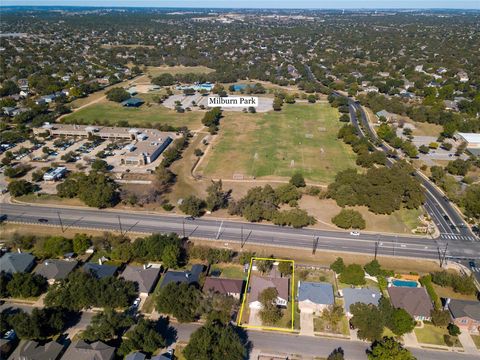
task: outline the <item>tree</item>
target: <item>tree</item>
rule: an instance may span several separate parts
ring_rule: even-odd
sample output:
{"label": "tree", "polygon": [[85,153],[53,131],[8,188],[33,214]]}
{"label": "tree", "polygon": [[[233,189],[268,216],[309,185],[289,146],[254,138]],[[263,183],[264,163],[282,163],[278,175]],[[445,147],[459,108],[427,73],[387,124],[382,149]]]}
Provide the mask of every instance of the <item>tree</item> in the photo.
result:
{"label": "tree", "polygon": [[377,276],[381,274],[382,272],[381,266],[377,260],[375,259],[365,265],[364,268],[365,272],[372,276]]}
{"label": "tree", "polygon": [[119,87],[115,87],[107,91],[106,95],[108,100],[120,103],[130,98],[131,97],[129,93],[124,89]]}
{"label": "tree", "polygon": [[174,84],[175,83],[175,79],[174,78],[171,74],[167,73],[163,73],[165,74],[161,74],[158,76],[153,78],[151,83],[159,86],[170,86]]}
{"label": "tree", "polygon": [[337,329],[338,325],[340,322],[344,314],[342,305],[334,304],[323,310],[322,315],[321,314],[322,319],[329,323],[333,329]]}
{"label": "tree", "polygon": [[278,267],[279,272],[283,275],[291,275],[293,271],[293,270],[291,262],[285,261],[280,261]]}
{"label": "tree", "polygon": [[337,257],[337,259],[330,265],[330,269],[334,271],[335,273],[340,274],[345,270],[345,265],[343,261],[343,258],[339,257]]}
{"label": "tree", "polygon": [[133,319],[125,314],[127,313],[117,312],[110,308],[106,308],[100,313],[95,314],[92,319],[91,322],[86,329],[81,335],[82,339],[93,342],[98,341],[109,341],[121,335],[123,331],[133,325]]}
{"label": "tree", "polygon": [[138,293],[135,289],[135,283],[119,278],[111,277],[106,277],[98,279],[89,274],[82,272],[72,272],[67,278],[51,286],[50,287],[44,300],[45,305],[51,307],[61,306],[67,309],[75,310],[79,310],[83,308],[96,307],[125,308],[129,306]]}
{"label": "tree", "polygon": [[25,195],[34,192],[35,188],[35,186],[31,183],[25,180],[14,180],[9,183],[7,189],[8,187],[8,190],[12,196],[17,197]]}
{"label": "tree", "polygon": [[379,309],[375,306],[371,304],[359,303],[355,303],[350,306],[350,312],[353,316],[350,321],[354,327],[358,329],[358,337],[361,339],[365,339],[371,341],[380,340],[382,335],[384,326],[384,320],[382,314]]}
{"label": "tree", "polygon": [[182,203],[179,207],[181,211],[188,215],[192,216],[197,217],[201,216],[203,212],[203,208],[205,207],[205,202],[201,199],[193,195],[189,195],[185,199],[184,198]]}
{"label": "tree", "polygon": [[422,145],[418,148],[419,150],[422,154],[428,154],[430,150],[428,146],[424,145]]}
{"label": "tree", "polygon": [[452,323],[449,323],[447,327],[449,334],[449,335],[453,336],[457,336],[461,334],[461,332],[459,328],[456,324]]}
{"label": "tree", "polygon": [[89,236],[85,234],[75,234],[75,235],[72,241],[73,245],[73,251],[77,254],[83,254],[92,244],[90,236]]}
{"label": "tree", "polygon": [[162,256],[162,261],[164,266],[168,268],[177,268],[179,265],[181,257],[181,250],[179,246],[174,244],[168,244],[170,245],[166,245],[163,251]]}
{"label": "tree", "polygon": [[329,355],[327,358],[327,360],[344,360],[344,353],[343,349],[339,347],[339,348],[334,349]]}
{"label": "tree", "polygon": [[207,323],[193,333],[188,344],[183,351],[186,360],[224,360],[227,358],[230,360],[244,360],[247,356],[247,347],[245,341],[239,336],[235,327],[229,324],[223,324],[216,321]]}
{"label": "tree", "polygon": [[273,260],[257,260],[256,259],[255,264],[257,267],[258,271],[262,272],[263,274],[268,273],[272,270],[273,266]]}
{"label": "tree", "polygon": [[21,339],[41,340],[59,334],[63,329],[67,320],[73,316],[70,313],[64,309],[60,308],[34,308],[30,314],[27,313],[21,310],[10,317],[9,322],[15,331],[17,336]]}
{"label": "tree", "polygon": [[307,96],[307,101],[310,103],[314,103],[316,102],[316,98],[315,95],[311,94]]}
{"label": "tree", "polygon": [[356,264],[351,264],[347,266],[344,269],[341,273],[339,277],[339,281],[346,284],[357,285],[363,285],[366,283],[365,280],[365,274],[363,269],[360,265]]}
{"label": "tree", "polygon": [[293,174],[289,182],[296,187],[305,187],[306,185],[303,175],[299,172],[297,172]]}
{"label": "tree", "polygon": [[261,319],[263,324],[268,325],[273,325],[277,323],[281,319],[282,315],[281,311],[276,304],[276,300],[278,296],[278,292],[276,288],[272,287],[271,288],[267,288],[262,291],[259,295],[259,300],[262,305],[262,307],[259,313]]}
{"label": "tree", "polygon": [[362,216],[358,211],[347,209],[342,209],[339,214],[332,218],[332,222],[337,226],[344,229],[354,228],[355,229],[364,229],[366,225],[365,221]]}
{"label": "tree", "polygon": [[350,116],[347,114],[343,114],[341,115],[339,120],[342,122],[346,122],[346,123],[350,122]]}
{"label": "tree", "polygon": [[435,326],[439,326],[441,327],[446,326],[449,324],[450,320],[450,315],[449,311],[445,310],[435,309],[431,311],[431,316],[432,322]]}
{"label": "tree", "polygon": [[404,334],[409,333],[413,330],[416,324],[415,320],[412,317],[406,310],[399,308],[394,310],[391,323],[386,325],[392,330],[392,332],[396,335],[400,336]]}
{"label": "tree", "polygon": [[216,181],[218,182],[212,181],[211,185],[207,189],[207,197],[205,202],[207,210],[212,211],[216,211],[216,210],[228,207],[228,202],[230,191],[224,192],[222,188],[222,180]]}
{"label": "tree", "polygon": [[35,274],[29,273],[15,273],[10,281],[8,282],[7,289],[10,296],[23,298],[36,297],[40,295],[47,290],[47,280],[43,276]]}
{"label": "tree", "polygon": [[156,301],[156,308],[159,312],[172,315],[180,322],[190,322],[195,320],[198,316],[198,309],[202,295],[202,293],[193,285],[189,285],[186,283],[169,283],[159,291]]}
{"label": "tree", "polygon": [[382,340],[376,341],[372,344],[370,350],[367,350],[368,360],[415,360],[417,359],[411,354],[409,350],[404,348],[399,342],[390,337],[384,337]]}
{"label": "tree", "polygon": [[100,172],[106,172],[108,169],[108,163],[105,161],[100,159],[96,159],[92,162],[91,166],[92,170]]}
{"label": "tree", "polygon": [[125,338],[122,342],[119,352],[122,356],[134,351],[139,351],[150,354],[154,353],[158,349],[166,346],[166,340],[164,334],[161,333],[158,328],[157,322],[152,320],[148,320],[141,318],[136,326],[125,334]]}

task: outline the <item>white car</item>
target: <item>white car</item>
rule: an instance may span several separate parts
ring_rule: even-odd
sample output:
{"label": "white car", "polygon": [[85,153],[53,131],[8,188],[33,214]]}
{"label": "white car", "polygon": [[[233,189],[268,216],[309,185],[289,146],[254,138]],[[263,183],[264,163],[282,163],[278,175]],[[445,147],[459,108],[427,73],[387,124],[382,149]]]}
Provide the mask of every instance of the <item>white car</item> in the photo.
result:
{"label": "white car", "polygon": [[133,307],[138,307],[140,304],[141,300],[140,298],[136,298],[134,302],[133,303]]}
{"label": "white car", "polygon": [[354,236],[358,236],[361,234],[357,231],[352,231],[351,230],[350,235]]}

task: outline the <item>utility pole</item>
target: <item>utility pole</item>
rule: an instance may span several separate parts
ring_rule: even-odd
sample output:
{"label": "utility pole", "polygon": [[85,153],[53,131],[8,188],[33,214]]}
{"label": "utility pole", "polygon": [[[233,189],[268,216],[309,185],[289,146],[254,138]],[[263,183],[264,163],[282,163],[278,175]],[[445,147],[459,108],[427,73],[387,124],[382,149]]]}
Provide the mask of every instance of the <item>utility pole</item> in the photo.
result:
{"label": "utility pole", "polygon": [[123,231],[121,221],[120,216],[116,216],[118,217],[119,226],[120,230],[120,233],[123,237]]}
{"label": "utility pole", "polygon": [[444,267],[443,266],[445,262],[446,255],[448,247],[448,243],[447,241],[445,248],[443,252],[444,253],[439,255],[441,256],[440,259],[440,267]]}
{"label": "utility pole", "polygon": [[319,237],[318,236],[314,236],[313,239],[313,245],[312,254],[315,255],[319,240]]}
{"label": "utility pole", "polygon": [[183,235],[184,240],[186,236],[185,235],[185,219],[182,219],[182,223]]}
{"label": "utility pole", "polygon": [[243,225],[241,225],[241,247],[242,249],[244,245],[243,238]]}
{"label": "utility pole", "polygon": [[57,212],[57,213],[61,227],[62,233],[65,231],[63,225],[62,218],[61,220],[60,212]]}

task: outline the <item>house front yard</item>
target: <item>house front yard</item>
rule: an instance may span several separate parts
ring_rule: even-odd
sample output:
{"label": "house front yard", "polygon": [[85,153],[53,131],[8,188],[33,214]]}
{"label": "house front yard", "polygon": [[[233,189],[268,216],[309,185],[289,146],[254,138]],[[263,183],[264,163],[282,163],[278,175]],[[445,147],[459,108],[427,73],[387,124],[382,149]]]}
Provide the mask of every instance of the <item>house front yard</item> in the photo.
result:
{"label": "house front yard", "polygon": [[480,335],[470,335],[475,344],[478,350],[479,349],[480,351]]}
{"label": "house front yard", "polygon": [[314,316],[314,332],[323,332],[335,334],[339,334],[347,336],[349,335],[349,326],[348,319],[344,315],[338,324],[333,328],[330,323],[319,316]]}
{"label": "house front yard", "polygon": [[[419,343],[437,345],[443,346],[447,346],[444,339],[444,335],[448,335],[448,331],[446,328],[433,326],[435,325],[425,323],[423,328],[415,328],[414,331],[416,336]],[[454,345],[456,347],[463,347],[457,337],[453,337],[455,342]]]}

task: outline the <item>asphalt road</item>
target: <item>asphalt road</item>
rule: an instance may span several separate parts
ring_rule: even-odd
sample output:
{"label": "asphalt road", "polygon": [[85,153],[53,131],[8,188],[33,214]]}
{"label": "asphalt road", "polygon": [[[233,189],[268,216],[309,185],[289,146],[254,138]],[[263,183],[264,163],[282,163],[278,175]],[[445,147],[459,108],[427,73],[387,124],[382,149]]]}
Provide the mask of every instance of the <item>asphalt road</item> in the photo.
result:
{"label": "asphalt road", "polygon": [[[63,226],[63,228],[84,228],[104,230],[129,231],[152,233],[174,232],[182,236],[220,241],[226,245],[230,242],[247,243],[271,246],[310,249],[317,243],[317,251],[326,250],[374,254],[376,242],[379,255],[401,256],[415,258],[437,259],[439,255],[437,240],[413,236],[400,236],[384,234],[363,233],[359,236],[353,236],[347,231],[334,231],[314,229],[296,229],[280,226],[211,219],[203,219],[187,220],[181,216],[162,215],[139,212],[132,213],[119,211],[103,210],[79,207],[59,208],[47,206],[12,204],[1,204],[1,214],[6,216],[6,221],[12,222],[54,226]],[[450,249],[450,254],[463,258],[480,258],[480,243],[466,242],[459,242],[457,247]]]}
{"label": "asphalt road", "polygon": [[[294,354],[299,354],[309,356],[327,357],[335,348],[341,347],[344,351],[346,360],[367,360],[366,351],[371,344],[365,342],[339,339],[303,336],[271,332],[248,331],[248,337],[252,344],[254,349],[260,349],[264,352]],[[411,352],[420,360],[479,360],[478,356],[450,352],[411,348]],[[177,331],[178,340],[188,341],[190,335],[200,326],[197,324],[173,324]]]}

